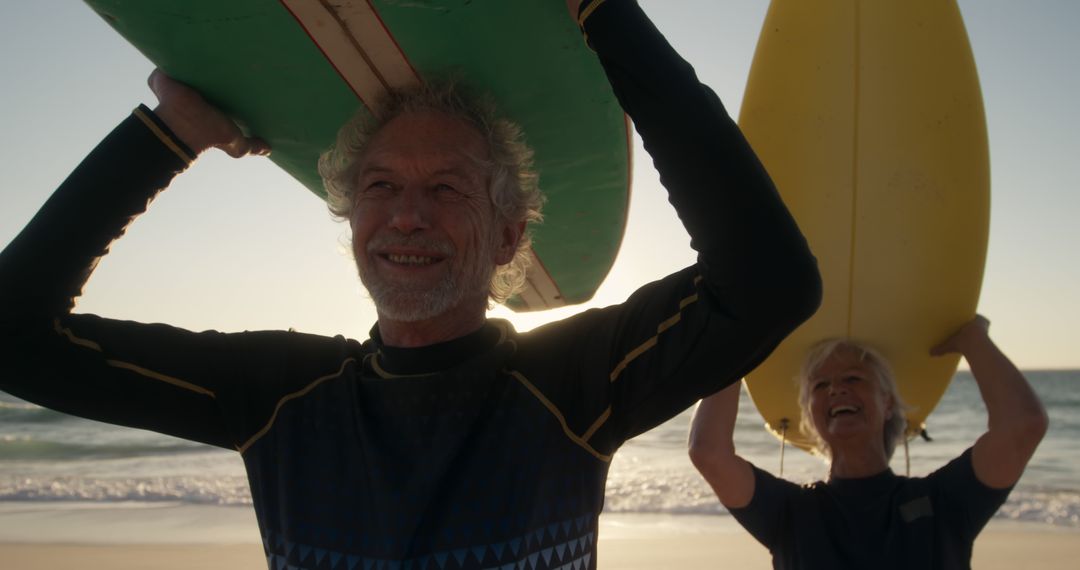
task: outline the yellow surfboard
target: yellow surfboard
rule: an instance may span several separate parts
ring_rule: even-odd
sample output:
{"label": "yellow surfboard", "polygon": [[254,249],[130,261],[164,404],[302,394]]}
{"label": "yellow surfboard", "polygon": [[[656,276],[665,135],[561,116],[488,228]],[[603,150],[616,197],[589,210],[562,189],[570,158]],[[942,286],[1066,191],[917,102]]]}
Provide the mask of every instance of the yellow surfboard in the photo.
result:
{"label": "yellow surfboard", "polygon": [[786,340],[765,363],[747,377],[748,391],[771,431],[806,450],[810,443],[799,431],[796,376],[804,354],[812,344],[828,337],[849,337],[880,349],[894,366],[902,396],[911,406],[909,433],[917,432],[944,392],[958,364],[958,356],[930,358],[927,351],[975,314],[983,272],[989,223],[989,162],[984,113],[975,64],[959,10],[954,0],[772,0],[751,68],[739,123],[763,161],[818,257],[824,281],[824,299],[820,311]]}

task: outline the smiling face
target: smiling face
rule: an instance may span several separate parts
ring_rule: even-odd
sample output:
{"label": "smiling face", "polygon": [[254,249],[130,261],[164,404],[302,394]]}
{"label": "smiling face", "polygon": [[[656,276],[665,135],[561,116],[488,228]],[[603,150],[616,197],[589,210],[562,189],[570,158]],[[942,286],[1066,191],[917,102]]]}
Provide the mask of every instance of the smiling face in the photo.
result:
{"label": "smiling face", "polygon": [[853,348],[841,347],[828,356],[807,379],[809,392],[809,408],[815,429],[831,450],[834,458],[837,452],[844,449],[880,446],[884,449],[883,437],[886,421],[893,415],[894,403],[871,368]]}
{"label": "smiling face", "polygon": [[483,137],[465,121],[437,112],[406,113],[390,121],[371,139],[357,165],[354,201],[350,221],[353,234],[353,250],[362,282],[371,294],[381,318],[408,323],[464,315],[483,318],[490,281],[496,266],[510,261],[521,233],[516,225],[497,221],[489,194],[488,154]]}

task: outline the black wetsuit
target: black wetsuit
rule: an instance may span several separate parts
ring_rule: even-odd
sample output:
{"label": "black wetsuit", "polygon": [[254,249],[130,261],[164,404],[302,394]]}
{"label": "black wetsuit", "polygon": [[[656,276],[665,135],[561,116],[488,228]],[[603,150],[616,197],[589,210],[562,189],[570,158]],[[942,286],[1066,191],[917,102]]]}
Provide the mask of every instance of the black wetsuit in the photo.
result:
{"label": "black wetsuit", "polygon": [[925,478],[909,478],[896,475],[890,470],[872,477],[859,479],[839,479],[802,486],[777,478],[755,467],[755,491],[750,503],[745,508],[731,510],[732,515],[773,554],[773,568],[786,570],[805,569],[870,569],[895,570],[969,569],[974,539],[1006,499],[1011,489],[992,489],[975,477],[970,450]]}
{"label": "black wetsuit", "polygon": [[286,332],[200,333],[70,312],[91,269],[128,222],[186,165],[189,153],[147,109],[140,108],[95,149],[0,256],[0,388],[47,407],[108,422],[139,427],[241,451],[270,568],[595,568],[596,531],[610,458],[622,443],[746,374],[817,307],[821,289],[815,261],[759,162],[719,102],[630,0],[606,0],[590,14],[584,26],[623,107],[634,120],[700,256],[697,264],[643,287],[621,305],[586,312],[521,335],[503,321],[491,321],[475,334],[438,345],[405,350],[382,345],[376,326],[367,342]]}

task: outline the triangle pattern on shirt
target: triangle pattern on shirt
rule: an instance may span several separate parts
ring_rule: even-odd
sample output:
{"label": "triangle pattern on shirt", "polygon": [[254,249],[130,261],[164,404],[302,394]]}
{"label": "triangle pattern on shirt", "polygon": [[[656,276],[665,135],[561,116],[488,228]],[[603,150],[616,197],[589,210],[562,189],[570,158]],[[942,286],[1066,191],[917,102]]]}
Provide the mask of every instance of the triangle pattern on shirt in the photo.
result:
{"label": "triangle pattern on shirt", "polygon": [[[493,544],[471,546],[438,552],[407,560],[390,560],[353,555],[288,540],[281,534],[267,533],[263,540],[265,545],[277,545],[267,556],[267,566],[272,570],[287,570],[293,568],[323,567],[328,561],[330,570],[427,570],[433,558],[439,570],[458,570],[466,568],[482,567],[491,570],[577,570],[588,568],[595,543],[595,531],[591,530],[584,535],[568,536],[576,527],[586,528],[589,516],[549,524],[513,539]],[[379,537],[366,536],[355,541],[370,545],[387,544]]]}

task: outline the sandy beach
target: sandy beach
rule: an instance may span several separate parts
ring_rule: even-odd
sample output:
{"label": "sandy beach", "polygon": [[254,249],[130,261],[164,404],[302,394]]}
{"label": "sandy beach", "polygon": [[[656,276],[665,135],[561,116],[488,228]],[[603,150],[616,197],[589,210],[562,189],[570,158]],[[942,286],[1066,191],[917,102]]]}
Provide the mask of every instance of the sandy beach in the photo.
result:
{"label": "sandy beach", "polygon": [[[624,515],[602,522],[598,558],[601,570],[724,569],[770,569],[771,561],[768,551],[733,523],[719,524],[715,522],[694,528],[694,522],[716,517],[661,517],[645,515]],[[980,570],[1015,570],[1019,568],[1039,568],[1043,570],[1075,570],[1080,552],[1080,531],[1069,531],[1041,525],[991,522],[976,542],[972,568]]]}
{"label": "sandy beach", "polygon": [[[696,516],[636,515],[606,515],[602,517],[598,558],[601,570],[636,570],[744,568],[771,568],[768,553],[749,536],[720,517]],[[230,535],[217,534],[203,542],[179,543],[130,543],[131,535],[116,537],[114,543],[96,543],[20,541],[0,542],[0,564],[6,570],[47,570],[70,567],[75,560],[84,569],[134,570],[138,569],[177,570],[195,568],[245,570],[261,570],[266,567],[261,548],[255,541],[229,542]],[[976,544],[973,569],[1000,570],[1035,567],[1045,570],[1073,569],[1080,552],[1080,531],[1056,529],[1040,525],[993,522],[984,532]]]}

